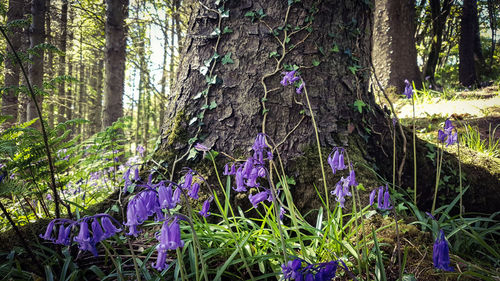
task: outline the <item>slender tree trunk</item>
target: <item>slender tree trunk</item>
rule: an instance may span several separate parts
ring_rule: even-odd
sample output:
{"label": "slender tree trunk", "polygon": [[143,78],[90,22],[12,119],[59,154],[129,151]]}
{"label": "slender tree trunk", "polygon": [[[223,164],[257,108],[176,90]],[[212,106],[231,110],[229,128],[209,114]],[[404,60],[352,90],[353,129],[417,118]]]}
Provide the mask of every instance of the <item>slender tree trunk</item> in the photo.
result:
{"label": "slender tree trunk", "polygon": [[459,44],[459,58],[460,62],[459,67],[459,80],[461,84],[467,87],[474,85],[479,85],[479,83],[476,62],[474,57],[476,45],[475,41],[476,39],[476,26],[478,25],[477,4],[476,0],[464,0],[461,22],[461,34]]}
{"label": "slender tree trunk", "polygon": [[[51,0],[46,0],[47,9],[46,10],[46,41],[50,44],[54,45],[54,38],[52,34],[52,24],[50,11],[51,11]],[[55,116],[54,112],[55,102],[53,97],[52,97],[45,101],[48,106],[47,115],[47,122],[50,127],[54,126]],[[47,77],[49,80],[53,78],[54,74],[54,54],[51,50],[47,54],[47,62],[45,68],[47,73]],[[50,92],[51,96],[54,94]],[[52,92],[52,90],[49,91]]]}
{"label": "slender tree trunk", "polygon": [[126,29],[125,22],[128,12],[128,0],[107,0],[106,19],[106,26],[105,30],[106,36],[106,85],[104,98],[103,115],[103,126],[108,127],[119,118],[123,116],[123,104],[124,82],[125,66],[126,44]]}
{"label": "slender tree trunk", "polygon": [[[61,11],[60,26],[59,49],[65,54],[60,56],[59,57],[58,76],[64,76],[66,73],[66,60],[67,54],[66,50],[68,33],[67,35],[68,6],[68,0],[62,0]],[[65,115],[65,107],[67,98],[65,88],[66,83],[62,80],[58,86],[58,98],[59,104],[57,112],[58,114],[58,123],[64,122],[66,120]]]}
{"label": "slender tree trunk", "polygon": [[[89,129],[89,135],[93,135],[101,130],[101,126],[102,118],[101,120],[102,107],[101,102],[102,104],[102,81],[103,77],[102,76],[103,61],[101,58],[93,67],[90,83],[90,87],[94,90],[94,92],[91,97],[91,109],[89,109],[89,118],[91,122]],[[96,53],[96,57],[100,56]]]}
{"label": "slender tree trunk", "polygon": [[404,80],[414,81],[418,88],[421,84],[420,72],[417,65],[417,56],[414,37],[415,31],[415,2],[411,0],[380,0],[375,2],[373,32],[373,48],[372,53],[373,61],[377,76],[384,87],[396,87],[398,93],[404,93]]}
{"label": "slender tree trunk", "polygon": [[[29,100],[28,93],[24,93],[19,95],[19,99],[18,116],[19,123],[23,123],[27,121],[27,111]],[[21,50],[26,53],[29,48],[30,44],[30,33],[29,28],[26,28],[23,33],[22,39]],[[24,1],[24,12],[31,11],[32,1]],[[23,86],[28,84],[23,74],[21,78]],[[25,69],[28,69],[27,64],[25,64]]]}
{"label": "slender tree trunk", "polygon": [[[36,93],[36,101],[30,99],[27,110],[27,120],[31,120],[38,117],[35,105],[35,101],[41,110],[42,106],[43,97],[39,91],[43,89],[43,59],[44,51],[38,48],[36,55],[29,55],[32,62],[29,66],[29,79]],[[45,33],[44,29],[45,15],[45,0],[33,0],[31,9],[32,19],[32,23],[30,27],[30,49],[34,49],[38,45],[44,42]]]}
{"label": "slender tree trunk", "polygon": [[[20,65],[13,59],[6,58],[5,63],[5,72],[4,83],[5,87],[13,87],[4,91],[2,97],[2,107],[1,111],[2,115],[8,115],[12,116],[12,119],[8,119],[4,124],[5,128],[16,122],[18,114],[18,97],[16,93],[19,85],[20,77]],[[9,0],[9,7],[7,13],[7,21],[8,23],[13,21],[23,19],[24,3],[25,2],[17,0]],[[15,51],[19,53],[22,43],[22,28],[18,27],[15,27],[8,31],[9,38]],[[8,45],[5,52],[8,54],[13,52]]]}
{"label": "slender tree trunk", "polygon": [[441,51],[443,32],[446,26],[446,22],[449,14],[450,14],[452,5],[455,0],[445,0],[441,9],[440,0],[430,0],[431,11],[432,19],[432,39],[431,48],[428,59],[424,68],[424,76],[429,78],[430,82],[434,84],[434,76],[439,57]]}
{"label": "slender tree trunk", "polygon": [[489,0],[487,1],[488,9],[488,14],[490,23],[491,37],[491,47],[490,54],[489,69],[491,70],[494,58],[495,49],[496,43],[496,33],[497,23],[496,25],[498,15],[496,11],[496,5],[498,5],[492,1],[494,0]]}

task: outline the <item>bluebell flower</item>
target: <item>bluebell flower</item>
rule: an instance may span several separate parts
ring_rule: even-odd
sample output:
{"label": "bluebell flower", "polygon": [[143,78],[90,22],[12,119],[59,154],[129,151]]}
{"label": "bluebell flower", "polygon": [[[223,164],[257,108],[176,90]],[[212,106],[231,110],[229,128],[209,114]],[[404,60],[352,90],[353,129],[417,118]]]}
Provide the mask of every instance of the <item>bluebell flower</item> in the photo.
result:
{"label": "bluebell flower", "polygon": [[126,234],[128,235],[132,235],[136,236],[141,232],[137,230],[137,226],[140,224],[136,212],[136,208],[137,208],[133,200],[134,199],[130,200],[127,206],[127,221],[124,225],[128,226],[130,231]]}
{"label": "bluebell flower", "polygon": [[50,221],[46,229],[46,231],[44,235],[38,235],[42,238],[46,240],[54,241],[55,239],[56,238],[52,236],[52,234],[56,220],[51,220],[53,221]]}
{"label": "bluebell flower", "polygon": [[104,233],[100,224],[97,218],[94,218],[91,225],[93,234],[92,241],[95,245],[96,244],[101,241],[104,240]]}
{"label": "bluebell flower", "polygon": [[300,78],[299,76],[295,76],[296,70],[292,70],[292,71],[282,73],[284,74],[284,76],[280,83],[284,86],[292,85],[295,81],[299,80]]}
{"label": "bluebell flower", "polygon": [[54,243],[57,244],[68,246],[70,245],[70,241],[69,236],[71,231],[72,225],[71,223],[68,227],[64,227],[64,224],[61,224],[59,228],[58,238],[57,239]]}
{"label": "bluebell flower", "polygon": [[452,267],[450,265],[449,248],[443,230],[440,230],[440,233],[436,239],[433,248],[433,260],[434,266],[435,268],[447,271],[454,271]]}
{"label": "bluebell flower", "polygon": [[142,158],[145,151],[145,148],[143,146],[139,145],[138,145],[136,149],[136,150],[140,155]]}
{"label": "bluebell flower", "polygon": [[95,246],[95,244],[90,235],[88,227],[88,223],[85,220],[79,223],[80,230],[78,236],[74,237],[74,241],[78,243],[79,244],[78,246],[80,250],[86,251],[90,251],[94,256],[98,256],[97,250]]}
{"label": "bluebell flower", "polygon": [[405,82],[405,86],[404,95],[407,97],[405,98],[411,99],[413,96],[413,88],[409,81],[407,80],[403,81]]}
{"label": "bluebell flower", "polygon": [[284,218],[285,213],[286,215],[286,211],[281,205],[280,210],[279,219],[282,221]]}
{"label": "bluebell flower", "polygon": [[189,196],[194,199],[198,199],[199,198],[198,194],[200,186],[201,185],[197,182],[195,182],[192,186],[188,194],[188,196]]}
{"label": "bluebell flower", "polygon": [[210,148],[209,148],[203,144],[201,143],[197,143],[194,147],[195,149],[199,151],[206,152],[210,151]]}
{"label": "bluebell flower", "polygon": [[[319,281],[329,281],[335,278],[338,267],[339,262],[341,261],[347,271],[347,268],[342,260],[336,260],[328,262],[315,264],[308,264],[300,259],[296,259],[288,262],[286,265],[282,264],[282,272],[284,280]],[[302,267],[303,263],[305,263],[306,267]]]}
{"label": "bluebell flower", "polygon": [[188,171],[186,175],[185,174],[184,183],[180,186],[184,189],[187,189],[191,187],[192,181],[193,176],[191,171]]}
{"label": "bluebell flower", "polygon": [[134,171],[134,180],[137,182],[141,180],[140,177],[139,173],[139,169],[136,167]]}
{"label": "bluebell flower", "polygon": [[453,133],[450,133],[447,138],[446,141],[446,146],[452,145],[456,143],[457,143],[457,132]]}
{"label": "bluebell flower", "polygon": [[257,208],[258,204],[263,201],[268,199],[269,197],[269,191],[267,190],[265,190],[254,195],[250,194],[249,197],[249,199],[254,208]]}
{"label": "bluebell flower", "polygon": [[385,210],[389,210],[393,208],[390,201],[390,195],[388,190],[388,186],[386,184],[385,189],[385,191],[383,186],[381,186],[377,189],[374,189],[370,194],[370,206],[373,205],[375,194],[378,189],[377,208],[383,211]]}
{"label": "bluebell flower", "polygon": [[106,239],[111,237],[122,230],[121,228],[116,228],[114,224],[113,224],[108,216],[103,216],[101,219],[101,223],[103,228],[105,232],[104,231],[103,239]]}
{"label": "bluebell flower", "polygon": [[204,201],[202,205],[202,209],[200,210],[199,214],[204,217],[208,217],[210,214],[209,210],[210,208],[210,204],[213,199],[213,196],[211,196],[211,197]]}
{"label": "bluebell flower", "polygon": [[335,187],[335,190],[332,191],[331,194],[336,196],[336,201],[339,202],[341,208],[343,208],[345,203],[345,196],[352,196],[349,189],[350,185],[349,184],[349,178],[350,177],[346,178],[341,177],[341,179],[337,183]]}
{"label": "bluebell flower", "polygon": [[444,142],[447,136],[444,131],[443,132],[440,128],[438,131],[438,141],[440,142]]}
{"label": "bluebell flower", "polygon": [[233,189],[237,192],[246,192],[247,190],[244,184],[243,171],[242,167],[240,167],[236,172],[235,178],[236,182],[236,188],[233,187]]}
{"label": "bluebell flower", "polygon": [[344,152],[343,148],[335,147],[332,151],[328,157],[327,161],[331,168],[334,175],[338,170],[344,170],[346,167],[344,161]]}
{"label": "bluebell flower", "polygon": [[301,94],[303,89],[305,85],[304,81],[302,81],[302,83],[298,86],[300,87],[296,88],[296,92],[297,94]]}
{"label": "bluebell flower", "polygon": [[302,274],[300,270],[302,266],[302,262],[299,258],[294,260],[290,260],[286,265],[281,265],[282,269],[283,278],[286,280],[293,280],[302,277]]}

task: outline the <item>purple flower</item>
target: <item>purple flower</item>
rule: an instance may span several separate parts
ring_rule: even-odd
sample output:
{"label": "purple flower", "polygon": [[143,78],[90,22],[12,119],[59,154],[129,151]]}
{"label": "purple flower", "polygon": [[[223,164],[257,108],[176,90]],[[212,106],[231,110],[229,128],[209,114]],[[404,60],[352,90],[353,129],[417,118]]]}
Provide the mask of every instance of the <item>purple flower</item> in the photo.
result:
{"label": "purple flower", "polygon": [[435,241],[433,248],[433,260],[434,266],[435,268],[447,271],[454,271],[452,267],[450,265],[449,248],[443,230],[440,230],[440,233]]}
{"label": "purple flower", "polygon": [[452,145],[456,143],[457,143],[457,132],[449,134],[446,140],[446,146]]}
{"label": "purple flower", "polygon": [[286,280],[293,280],[291,279],[299,280],[301,279],[297,279],[302,277],[302,274],[300,270],[301,268],[302,261],[299,259],[295,259],[295,260],[291,261],[293,260],[288,261],[287,265],[281,265],[282,269],[283,278]]}
{"label": "purple flower", "polygon": [[199,198],[198,193],[200,186],[201,185],[197,182],[195,182],[192,186],[188,194],[188,196],[189,196],[194,199],[198,199]]}
{"label": "purple flower", "polygon": [[438,131],[438,141],[440,142],[444,142],[447,136],[444,131],[443,132],[440,128]]}
{"label": "purple flower", "polygon": [[141,180],[140,177],[138,168],[136,167],[134,171],[134,181],[138,182],[139,181]]}
{"label": "purple flower", "polygon": [[71,223],[68,227],[64,227],[64,224],[61,224],[59,228],[58,239],[53,243],[67,246],[71,245],[70,244],[70,242],[69,235],[71,231],[72,225]]}
{"label": "purple flower", "polygon": [[124,225],[128,226],[130,231],[126,234],[128,235],[132,235],[136,236],[141,232],[136,230],[139,223],[137,216],[136,211],[137,208],[134,199],[130,200],[127,206],[127,221]]}
{"label": "purple flower", "polygon": [[38,236],[46,240],[54,241],[55,239],[56,238],[51,236],[52,232],[53,231],[56,220],[51,220],[53,221],[50,221],[46,229],[46,231],[44,235],[40,235]]}
{"label": "purple flower", "polygon": [[405,94],[406,98],[411,99],[413,96],[413,89],[409,81],[407,80],[405,80],[405,85],[404,96]]}
{"label": "purple flower", "polygon": [[209,210],[210,208],[210,204],[213,198],[212,195],[211,197],[204,201],[201,211],[200,210],[199,214],[204,217],[208,217],[210,214]]}
{"label": "purple flower", "polygon": [[344,163],[344,152],[343,148],[335,147],[332,151],[328,157],[327,161],[331,168],[334,175],[338,170],[344,170],[346,167]]}
{"label": "purple flower", "polygon": [[142,158],[145,151],[145,148],[143,146],[139,145],[138,145],[136,149],[136,150],[140,155]]}
{"label": "purple flower", "polygon": [[302,82],[298,88],[296,89],[296,93],[299,94],[301,94],[303,89],[305,85],[304,81],[302,81]]}
{"label": "purple flower", "polygon": [[254,208],[257,208],[258,204],[263,201],[269,198],[269,191],[267,190],[258,193],[254,195],[250,194],[249,197],[249,199]]}
{"label": "purple flower", "polygon": [[209,150],[211,149],[206,146],[200,143],[197,143],[194,147],[195,149],[199,151],[206,152],[211,151]]}
{"label": "purple flower", "polygon": [[279,218],[282,222],[283,219],[285,214],[286,214],[286,210],[282,207],[280,207],[280,211]]}
{"label": "purple flower", "polygon": [[101,222],[102,226],[103,227],[105,232],[104,231],[103,239],[106,239],[111,237],[122,230],[123,229],[117,228],[115,227],[108,216],[105,216],[101,218]]}
{"label": "purple flower", "polygon": [[159,240],[161,245],[163,245],[169,250],[174,250],[180,247],[184,247],[184,243],[181,239],[180,234],[181,236],[180,226],[177,221],[176,217],[169,226],[169,224],[168,220],[164,222],[162,227],[160,236]]}
{"label": "purple flower", "polygon": [[160,206],[160,208],[165,209],[163,208],[171,209],[176,207],[177,202],[174,202],[173,193],[171,183],[167,188],[163,183],[159,185],[158,194]]}
{"label": "purple flower", "polygon": [[385,210],[389,210],[393,208],[390,201],[390,195],[388,190],[388,186],[386,184],[385,188],[385,192],[383,186],[381,186],[377,189],[373,190],[370,194],[370,205],[373,205],[374,197],[375,197],[375,193],[378,189],[377,208],[384,211]]}
{"label": "purple flower", "polygon": [[431,213],[427,212],[425,212],[429,218],[433,219],[433,220],[437,221],[437,220]]}
{"label": "purple flower", "polygon": [[233,187],[233,189],[237,192],[246,192],[247,190],[245,186],[244,187],[243,170],[241,166],[236,172],[235,178],[236,182],[236,188]]}
{"label": "purple flower", "polygon": [[336,201],[340,203],[340,207],[343,208],[344,206],[345,200],[345,196],[352,196],[352,195],[349,190],[350,185],[349,184],[349,177],[345,179],[342,176],[338,183],[337,181],[335,190],[332,191],[331,194],[336,196]]}
{"label": "purple flower", "polygon": [[78,243],[79,243],[79,249],[85,251],[90,251],[94,256],[98,256],[97,250],[95,246],[95,244],[90,235],[88,228],[88,224],[85,220],[80,223],[80,230],[78,236],[74,237],[74,241]]}
{"label": "purple flower", "polygon": [[299,80],[300,78],[299,76],[295,76],[296,70],[292,70],[292,71],[282,73],[284,74],[284,76],[280,83],[284,86],[292,85],[295,81]]}
{"label": "purple flower", "polygon": [[186,175],[185,174],[184,183],[181,185],[183,189],[187,189],[191,187],[192,181],[193,176],[191,171],[188,171]]}
{"label": "purple flower", "polygon": [[375,195],[377,190],[375,189],[370,193],[369,200],[369,205],[372,206],[374,202]]}
{"label": "purple flower", "polygon": [[91,225],[93,234],[92,241],[95,245],[96,244],[101,241],[104,240],[104,233],[100,224],[97,218],[94,218]]}
{"label": "purple flower", "polygon": [[354,169],[351,168],[350,174],[348,178],[349,180],[349,186],[353,186],[354,187],[358,185],[358,184],[355,178],[355,174]]}
{"label": "purple flower", "polygon": [[284,280],[316,281],[327,281],[331,280],[335,277],[339,262],[341,261],[347,271],[347,268],[341,260],[336,260],[328,262],[315,264],[309,264],[305,261],[306,266],[302,268],[303,261],[300,259],[296,259],[292,261],[289,261],[286,265],[282,264],[282,272]]}

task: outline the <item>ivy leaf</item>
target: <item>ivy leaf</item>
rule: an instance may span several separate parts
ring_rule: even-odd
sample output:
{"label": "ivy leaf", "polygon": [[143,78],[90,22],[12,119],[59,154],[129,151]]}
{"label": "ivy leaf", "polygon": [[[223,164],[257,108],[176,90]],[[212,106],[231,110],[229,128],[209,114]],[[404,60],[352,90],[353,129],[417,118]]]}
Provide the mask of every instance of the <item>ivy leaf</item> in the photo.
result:
{"label": "ivy leaf", "polygon": [[313,66],[319,66],[320,65],[320,61],[319,61],[315,59],[313,59],[312,62]]}
{"label": "ivy leaf", "polygon": [[244,14],[246,15],[243,16],[248,17],[253,17],[251,18],[255,17],[255,12],[251,11],[248,12]]}
{"label": "ivy leaf", "polygon": [[338,53],[339,51],[338,45],[336,44],[334,44],[330,50],[330,52],[333,52]]}
{"label": "ivy leaf", "polygon": [[279,56],[278,52],[274,51],[269,53],[269,58],[275,57],[279,57]]}
{"label": "ivy leaf", "polygon": [[211,110],[216,108],[217,107],[217,103],[214,101],[212,101],[209,106],[208,109]]}
{"label": "ivy leaf", "polygon": [[289,43],[290,41],[290,37],[286,37],[285,40],[285,44]]}
{"label": "ivy leaf", "polygon": [[189,146],[190,145],[196,142],[198,139],[197,137],[193,137],[192,139],[191,137],[188,141]]}
{"label": "ivy leaf", "polygon": [[357,109],[359,112],[360,113],[362,113],[363,107],[367,106],[366,105],[362,100],[356,100],[354,103],[354,105]]}
{"label": "ivy leaf", "polygon": [[208,69],[209,70],[207,66],[201,66],[199,70],[202,75],[204,76],[208,73]]}
{"label": "ivy leaf", "polygon": [[312,27],[308,27],[307,29],[306,27],[306,31],[310,33],[314,30],[313,29]]}
{"label": "ivy leaf", "polygon": [[225,34],[231,33],[234,31],[232,29],[226,26],[226,28],[225,26],[222,33]]}
{"label": "ivy leaf", "polygon": [[197,153],[196,149],[192,148],[191,149],[187,158],[187,160],[194,159],[196,157],[198,152]]}
{"label": "ivy leaf", "polygon": [[195,100],[196,100],[202,97],[202,92],[198,92],[193,98]]}
{"label": "ivy leaf", "polygon": [[227,11],[223,11],[221,14],[221,18],[229,18],[229,10],[225,10]]}
{"label": "ivy leaf", "polygon": [[211,77],[210,76],[206,76],[206,82],[210,85],[215,85],[217,82],[217,75]]}
{"label": "ivy leaf", "polygon": [[217,27],[216,27],[212,33],[209,35],[214,36],[219,36],[221,33],[220,29]]}
{"label": "ivy leaf", "polygon": [[190,126],[195,123],[198,119],[196,116],[194,117],[190,120],[188,125]]}
{"label": "ivy leaf", "polygon": [[234,62],[231,58],[231,54],[233,53],[229,52],[221,59],[221,61],[223,65],[230,64],[234,64]]}

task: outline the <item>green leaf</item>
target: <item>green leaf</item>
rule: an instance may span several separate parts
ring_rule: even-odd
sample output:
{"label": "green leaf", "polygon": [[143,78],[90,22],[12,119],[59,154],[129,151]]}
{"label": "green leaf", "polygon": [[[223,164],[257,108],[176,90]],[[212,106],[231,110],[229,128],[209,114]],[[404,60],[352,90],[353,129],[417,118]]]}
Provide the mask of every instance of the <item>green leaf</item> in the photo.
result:
{"label": "green leaf", "polygon": [[217,82],[217,75],[211,77],[210,76],[206,76],[206,82],[210,85],[215,85]]}
{"label": "green leaf", "polygon": [[348,69],[353,73],[351,74],[356,74],[356,73],[358,69],[359,68],[355,65],[353,66],[349,66]]}
{"label": "green leaf", "polygon": [[231,58],[231,54],[233,53],[229,52],[221,59],[221,61],[223,65],[230,64],[234,64],[234,62]]}
{"label": "green leaf", "polygon": [[205,76],[208,72],[209,68],[208,70],[208,67],[204,66],[201,66],[199,70],[202,75]]}
{"label": "green leaf", "polygon": [[212,101],[209,106],[209,110],[215,109],[217,107],[217,103],[214,101]]}
{"label": "green leaf", "polygon": [[217,27],[216,27],[212,33],[209,35],[214,36],[219,36],[221,33],[220,29]]}
{"label": "green leaf", "polygon": [[194,124],[197,120],[198,118],[197,117],[193,117],[189,122],[188,125],[190,125]]}
{"label": "green leaf", "polygon": [[225,34],[231,33],[234,31],[232,29],[226,26],[226,28],[225,26],[222,33]]}
{"label": "green leaf", "polygon": [[359,112],[360,113],[362,113],[363,107],[367,106],[366,105],[362,100],[356,100],[354,103],[354,105],[357,109]]}
{"label": "green leaf", "polygon": [[361,184],[361,183],[356,186],[357,189],[362,191],[366,191],[366,190],[363,184]]}
{"label": "green leaf", "polygon": [[320,61],[315,59],[313,59],[312,62],[313,66],[319,66],[320,65]]}
{"label": "green leaf", "polygon": [[199,99],[200,97],[201,99],[202,93],[203,92],[198,92],[193,98],[195,100]]}
{"label": "green leaf", "polygon": [[290,41],[290,37],[286,37],[285,40],[285,44],[289,43]]}
{"label": "green leaf", "polygon": [[330,52],[332,52],[339,53],[339,49],[337,44],[334,44],[330,50]]}
{"label": "green leaf", "polygon": [[198,140],[198,137],[195,137],[191,138],[188,140],[188,144],[190,145],[194,143]]}
{"label": "green leaf", "polygon": [[246,15],[243,16],[248,17],[253,17],[251,18],[255,17],[255,12],[251,11],[248,12],[244,14]]}
{"label": "green leaf", "polygon": [[229,18],[229,10],[227,10],[221,13],[221,18]]}
{"label": "green leaf", "polygon": [[189,154],[187,158],[187,160],[194,159],[197,155],[198,152],[195,150],[197,149],[191,148],[189,152]]}
{"label": "green leaf", "polygon": [[279,57],[279,56],[278,52],[274,51],[269,53],[269,58],[275,57]]}
{"label": "green leaf", "polygon": [[306,31],[310,33],[314,30],[313,29],[312,27],[308,27],[307,29],[306,27]]}

